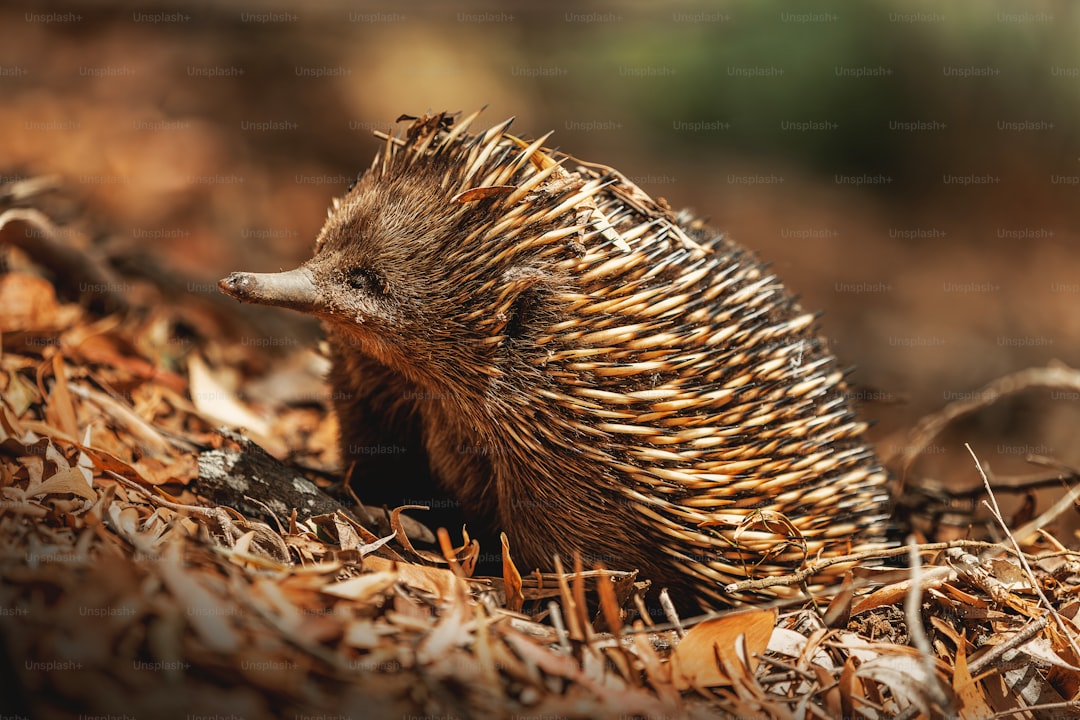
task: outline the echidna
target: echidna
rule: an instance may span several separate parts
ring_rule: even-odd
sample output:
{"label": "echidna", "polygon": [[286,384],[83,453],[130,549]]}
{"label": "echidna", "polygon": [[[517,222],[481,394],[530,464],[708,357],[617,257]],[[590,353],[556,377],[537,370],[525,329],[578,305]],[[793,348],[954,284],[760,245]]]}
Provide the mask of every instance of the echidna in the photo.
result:
{"label": "echidna", "polygon": [[[414,119],[402,136],[388,136],[370,168],[332,208],[309,261],[294,270],[273,274],[234,273],[220,282],[224,292],[239,300],[293,308],[322,318],[332,350],[332,381],[344,460],[374,493],[392,505],[414,500],[416,474],[430,474],[460,505],[468,522],[506,531],[521,570],[551,569],[554,555],[625,570],[636,569],[684,603],[731,604],[741,599],[724,593],[725,583],[790,571],[806,560],[886,542],[886,474],[861,438],[865,425],[855,419],[841,371],[819,337],[814,319],[752,253],[651,198],[619,172],[543,147],[550,134],[528,143],[508,133],[509,120],[475,136],[467,131],[477,114],[458,121],[446,113]],[[812,585],[831,582],[840,571],[834,568]]]}

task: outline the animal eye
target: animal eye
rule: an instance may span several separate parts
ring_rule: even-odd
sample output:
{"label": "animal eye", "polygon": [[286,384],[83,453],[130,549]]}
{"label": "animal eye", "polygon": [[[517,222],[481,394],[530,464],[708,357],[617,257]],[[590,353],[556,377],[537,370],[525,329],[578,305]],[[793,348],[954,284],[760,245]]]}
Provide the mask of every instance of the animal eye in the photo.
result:
{"label": "animal eye", "polygon": [[375,294],[380,294],[385,293],[388,289],[385,279],[373,270],[366,268],[354,268],[348,275],[346,279],[347,284],[354,289],[360,291]]}

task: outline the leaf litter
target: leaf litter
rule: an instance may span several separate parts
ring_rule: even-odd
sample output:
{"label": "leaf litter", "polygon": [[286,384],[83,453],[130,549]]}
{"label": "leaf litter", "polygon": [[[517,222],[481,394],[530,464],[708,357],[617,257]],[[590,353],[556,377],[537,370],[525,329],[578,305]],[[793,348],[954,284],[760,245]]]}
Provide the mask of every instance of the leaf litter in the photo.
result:
{"label": "leaf litter", "polygon": [[[43,718],[112,713],[154,717],[179,714],[246,717],[347,716],[707,718],[1068,717],[1080,711],[1080,556],[1075,538],[1055,539],[1038,520],[1011,534],[1001,525],[1004,542],[955,540],[913,546],[923,561],[912,568],[880,566],[886,552],[851,558],[851,581],[832,601],[727,610],[696,618],[680,617],[668,606],[669,623],[656,624],[638,610],[643,577],[574,564],[570,572],[541,575],[517,567],[504,537],[502,577],[472,577],[479,548],[467,535],[457,548],[443,530],[431,550],[413,546],[420,533],[398,509],[387,517],[356,506],[278,507],[259,499],[253,479],[282,468],[325,490],[340,473],[333,455],[334,419],[311,393],[285,391],[271,408],[244,399],[243,385],[265,381],[235,371],[242,353],[227,336],[180,341],[177,328],[193,324],[177,307],[119,302],[103,309],[64,300],[32,264],[0,274],[0,622],[6,691],[3,710]],[[318,384],[321,359],[305,350],[306,359],[277,358],[290,384]],[[0,248],[12,222],[35,224],[45,241],[56,244],[57,230],[43,213],[20,210],[0,214]],[[209,465],[239,489],[235,504],[199,481]],[[224,460],[256,453],[253,439],[270,455],[249,474]],[[1069,387],[1078,381],[1071,370],[1056,366],[1045,371]],[[913,431],[923,440],[944,421],[932,420]],[[1053,512],[1076,511],[1076,488]],[[218,430],[221,423],[244,426],[244,432]],[[195,324],[203,328],[227,327],[210,319]]]}

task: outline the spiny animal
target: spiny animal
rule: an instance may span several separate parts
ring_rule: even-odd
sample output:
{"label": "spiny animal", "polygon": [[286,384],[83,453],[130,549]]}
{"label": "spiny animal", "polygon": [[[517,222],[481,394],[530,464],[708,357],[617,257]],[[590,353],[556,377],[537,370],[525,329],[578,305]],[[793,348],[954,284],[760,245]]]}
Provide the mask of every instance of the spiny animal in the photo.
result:
{"label": "spiny animal", "polygon": [[[293,308],[322,318],[331,348],[333,389],[344,461],[364,483],[357,492],[366,503],[374,495],[391,505],[417,501],[417,477],[433,478],[473,526],[505,531],[521,570],[551,569],[554,555],[641,573],[685,604],[726,605],[745,599],[724,593],[726,583],[790,571],[806,560],[884,545],[888,510],[886,475],[862,438],[865,425],[855,419],[841,370],[819,337],[814,319],[751,252],[652,198],[619,172],[544,147],[550,133],[530,143],[508,133],[509,120],[476,135],[468,132],[477,114],[458,120],[446,113],[418,117],[399,135],[379,134],[386,142],[365,174],[332,207],[311,259],[293,271],[271,274],[234,273],[220,282],[223,291],[239,300]],[[843,569],[835,566],[810,583],[814,589],[834,581]],[[775,588],[770,594],[794,594],[798,589]]]}

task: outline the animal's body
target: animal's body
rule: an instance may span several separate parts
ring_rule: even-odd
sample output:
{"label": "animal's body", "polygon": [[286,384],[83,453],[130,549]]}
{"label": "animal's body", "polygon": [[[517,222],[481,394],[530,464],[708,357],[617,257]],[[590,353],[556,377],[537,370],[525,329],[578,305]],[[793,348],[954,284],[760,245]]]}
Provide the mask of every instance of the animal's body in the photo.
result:
{"label": "animal's body", "polygon": [[[292,307],[322,317],[332,349],[331,383],[341,426],[341,451],[362,501],[398,503],[418,500],[412,480],[423,473],[458,503],[471,526],[505,531],[520,569],[551,569],[553,554],[640,573],[685,602],[691,598],[706,605],[733,603],[722,586],[742,578],[791,571],[805,559],[883,544],[887,511],[886,475],[864,441],[840,370],[819,335],[814,319],[751,252],[654,200],[616,171],[582,162],[507,134],[507,122],[474,136],[445,114],[418,118],[401,137],[390,137],[372,166],[333,208],[310,260],[293,272],[268,275],[237,273],[222,281],[223,290],[240,299]],[[833,569],[815,582],[829,583],[841,570]]]}

